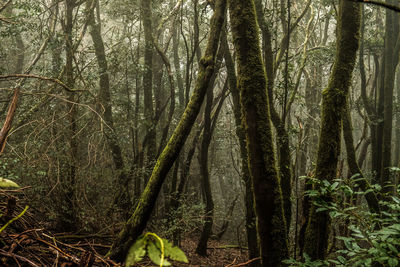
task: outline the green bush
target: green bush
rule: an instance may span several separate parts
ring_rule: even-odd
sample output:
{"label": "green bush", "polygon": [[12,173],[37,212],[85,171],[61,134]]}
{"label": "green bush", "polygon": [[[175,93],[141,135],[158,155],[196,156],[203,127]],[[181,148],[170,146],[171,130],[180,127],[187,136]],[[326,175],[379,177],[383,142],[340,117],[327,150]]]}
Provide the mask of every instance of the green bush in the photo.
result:
{"label": "green bush", "polygon": [[[380,191],[381,187],[378,185],[373,186],[365,192],[358,190],[358,186],[356,183],[361,180],[355,176],[350,179],[351,183],[340,180],[336,180],[331,183],[325,180],[321,181],[312,181],[318,184],[317,189],[310,190],[306,193],[313,199],[313,203],[318,206],[317,211],[328,211],[332,219],[345,222],[350,233],[348,236],[340,236],[336,238],[343,242],[343,248],[331,252],[329,259],[324,260],[312,261],[307,255],[303,255],[303,261],[298,261],[292,258],[284,262],[290,266],[371,266],[378,263],[382,266],[388,266],[393,267],[400,266],[400,199],[398,196],[400,191],[400,187],[397,188],[397,194],[384,196]],[[385,201],[380,201],[382,213],[379,215],[368,211],[365,206],[361,207],[352,205],[354,199],[359,195],[365,195],[369,190],[373,190],[380,194]],[[327,201],[327,199],[333,199],[333,201]],[[327,198],[328,195],[332,197]]]}

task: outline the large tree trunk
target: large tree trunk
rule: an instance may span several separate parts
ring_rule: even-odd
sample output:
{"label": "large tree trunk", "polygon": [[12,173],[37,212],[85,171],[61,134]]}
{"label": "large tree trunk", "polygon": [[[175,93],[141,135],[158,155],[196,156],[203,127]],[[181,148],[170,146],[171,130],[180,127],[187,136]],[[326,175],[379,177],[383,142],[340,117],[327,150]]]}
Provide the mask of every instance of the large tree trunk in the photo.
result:
{"label": "large tree trunk", "polygon": [[[315,177],[318,179],[332,181],[336,176],[338,157],[340,152],[342,119],[346,104],[346,100],[351,82],[352,73],[354,68],[359,41],[360,29],[360,4],[345,0],[341,0],[340,3],[339,19],[337,29],[337,39],[336,56],[335,61],[328,86],[323,92],[323,96],[321,120],[321,128]],[[330,225],[330,218],[328,212],[316,212],[316,208],[313,204],[310,211],[309,220],[306,231],[304,251],[314,259],[322,259],[326,256]],[[326,201],[330,201],[330,196],[325,196]]]}
{"label": "large tree trunk", "polygon": [[271,126],[268,103],[266,78],[260,50],[258,28],[253,0],[230,0],[229,4],[231,27],[237,59],[237,76],[241,102],[243,123],[245,131],[250,172],[254,190],[255,206],[257,218],[257,227],[260,243],[262,266],[283,266],[282,260],[288,257],[288,249],[286,227],[283,209],[282,193],[275,163]]}
{"label": "large tree trunk", "polygon": [[211,78],[214,71],[216,53],[217,53],[221,29],[223,24],[226,10],[226,0],[217,0],[214,14],[212,18],[209,37],[206,50],[204,56],[200,62],[200,67],[196,85],[191,98],[178,125],[163,151],[159,157],[144,191],[133,214],[127,222],[112,246],[108,254],[112,258],[119,261],[123,261],[130,247],[144,230],[149,219],[162,185],[167,175],[183,146],[199,112]]}
{"label": "large tree trunk", "polygon": [[[271,33],[264,18],[263,9],[261,2],[261,0],[255,0],[256,12],[259,24],[262,31],[263,42],[265,51],[264,53],[265,57],[265,66],[267,81],[267,93],[270,105],[269,106],[269,110],[272,122],[276,130],[276,136],[277,142],[279,174],[280,176],[282,191],[287,230],[289,229],[291,218],[291,183],[292,177],[291,160],[291,156],[289,144],[289,136],[285,126],[285,119],[280,117],[273,104],[275,72],[274,67],[274,55],[272,49]],[[286,41],[284,45],[288,45]]]}

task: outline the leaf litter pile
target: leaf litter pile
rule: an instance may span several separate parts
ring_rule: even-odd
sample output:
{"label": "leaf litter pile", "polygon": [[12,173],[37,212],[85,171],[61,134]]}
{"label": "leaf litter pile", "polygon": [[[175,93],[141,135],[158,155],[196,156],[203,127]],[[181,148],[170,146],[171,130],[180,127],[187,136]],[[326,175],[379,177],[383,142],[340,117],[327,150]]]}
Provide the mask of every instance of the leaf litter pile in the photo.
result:
{"label": "leaf litter pile", "polygon": [[[73,266],[81,267],[100,266],[124,266],[104,257],[110,247],[112,240],[112,236],[103,236],[91,235],[83,236],[69,235],[65,233],[59,234],[52,233],[46,229],[45,224],[37,220],[27,205],[23,204],[24,200],[19,198],[22,194],[24,188],[0,190],[0,266],[10,267],[19,266],[58,266],[62,267]],[[247,251],[233,246],[228,246],[214,240],[209,241],[208,257],[199,257],[195,252],[197,240],[190,238],[183,241],[180,247],[187,256],[189,263],[181,263],[172,261],[170,266],[221,266],[232,267],[247,266]],[[146,258],[139,263],[134,266],[157,266],[150,260]]]}

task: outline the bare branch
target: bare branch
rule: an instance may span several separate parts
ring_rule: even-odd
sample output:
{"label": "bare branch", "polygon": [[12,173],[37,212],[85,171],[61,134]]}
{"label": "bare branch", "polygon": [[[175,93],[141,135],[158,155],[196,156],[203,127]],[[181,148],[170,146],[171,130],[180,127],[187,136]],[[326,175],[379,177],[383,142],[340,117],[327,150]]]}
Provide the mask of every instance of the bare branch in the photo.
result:
{"label": "bare branch", "polygon": [[3,4],[0,8],[0,13],[10,4],[12,0],[7,1],[4,5]]}
{"label": "bare branch", "polygon": [[55,78],[40,76],[32,74],[10,74],[6,75],[0,75],[0,80],[16,78],[31,78],[43,80],[45,81],[49,81],[57,84],[64,88],[66,90],[70,92],[81,92],[86,90],[84,90],[72,89],[59,80]]}
{"label": "bare branch", "polygon": [[350,1],[363,3],[378,6],[383,7],[396,12],[400,12],[400,7],[383,2],[379,1],[369,0],[348,0]]}

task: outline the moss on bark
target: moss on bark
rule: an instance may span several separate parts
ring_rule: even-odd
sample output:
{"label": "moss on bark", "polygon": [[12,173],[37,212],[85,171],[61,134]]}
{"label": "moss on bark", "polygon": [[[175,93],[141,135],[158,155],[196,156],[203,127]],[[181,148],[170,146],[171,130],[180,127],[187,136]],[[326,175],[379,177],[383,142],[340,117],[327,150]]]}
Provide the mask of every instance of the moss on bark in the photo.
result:
{"label": "moss on bark", "polygon": [[[234,116],[235,118],[236,134],[238,138],[240,151],[241,163],[241,173],[242,179],[245,185],[245,193],[244,200],[246,208],[246,226],[247,241],[249,252],[249,259],[253,259],[259,257],[259,247],[256,228],[256,218],[254,206],[253,192],[254,192],[248,166],[248,161],[246,145],[246,136],[241,121],[240,93],[237,87],[237,80],[234,63],[232,56],[229,49],[226,33],[222,33],[221,42],[225,51],[224,57],[227,71],[229,88],[232,95]],[[260,262],[253,262],[248,265],[251,266],[258,266]]]}
{"label": "moss on bark", "polygon": [[[341,142],[342,119],[354,67],[357,53],[360,33],[360,4],[345,0],[341,0],[340,4],[339,19],[337,29],[337,35],[336,56],[330,79],[327,87],[323,92],[320,138],[318,149],[316,170],[315,175],[317,179],[332,181],[336,176],[337,165]],[[304,251],[314,259],[320,259],[325,258],[326,254],[330,228],[330,218],[328,212],[320,212],[316,213],[316,207],[312,206],[310,212],[309,220],[306,231]],[[327,202],[330,200],[330,196],[325,196]]]}
{"label": "moss on bark", "polygon": [[231,26],[237,60],[237,79],[240,96],[242,115],[242,123],[245,130],[249,165],[254,191],[255,206],[257,218],[257,229],[260,241],[261,257],[263,266],[283,266],[282,260],[288,257],[288,250],[286,238],[286,227],[283,212],[282,194],[278,175],[276,170],[270,118],[266,88],[267,84],[264,67],[262,62],[255,8],[253,0],[230,0],[229,5]]}

